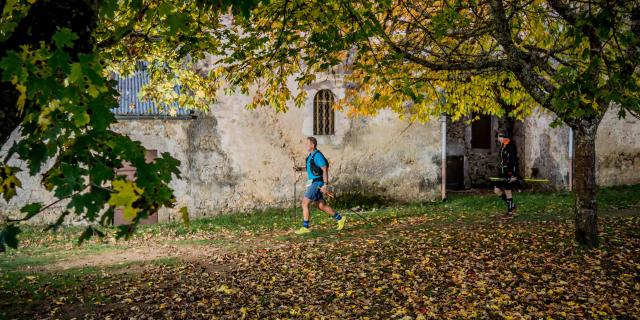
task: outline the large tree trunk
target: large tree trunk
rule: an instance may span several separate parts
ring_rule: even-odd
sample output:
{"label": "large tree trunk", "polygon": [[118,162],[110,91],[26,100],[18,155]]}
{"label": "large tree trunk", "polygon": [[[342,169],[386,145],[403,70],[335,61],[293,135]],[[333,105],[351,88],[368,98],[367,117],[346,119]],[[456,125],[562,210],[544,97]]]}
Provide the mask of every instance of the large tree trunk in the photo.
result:
{"label": "large tree trunk", "polygon": [[596,152],[595,143],[597,130],[600,119],[591,119],[579,119],[574,127],[575,139],[575,174],[574,178],[575,194],[575,205],[574,209],[575,217],[575,239],[580,244],[589,247],[594,247],[598,245],[597,217],[597,206],[596,197],[597,193],[596,172]]}

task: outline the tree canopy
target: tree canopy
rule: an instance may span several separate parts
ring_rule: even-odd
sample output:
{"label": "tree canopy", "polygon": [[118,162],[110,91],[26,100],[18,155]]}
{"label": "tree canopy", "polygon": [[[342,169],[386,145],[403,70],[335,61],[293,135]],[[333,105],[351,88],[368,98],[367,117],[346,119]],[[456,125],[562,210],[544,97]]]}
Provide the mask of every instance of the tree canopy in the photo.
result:
{"label": "tree canopy", "polygon": [[287,77],[296,76],[300,87],[309,84],[317,74],[348,61],[350,71],[345,79],[358,85],[349,101],[354,108],[364,113],[390,107],[405,113],[406,100],[414,101],[413,112],[421,114],[438,100],[439,89],[446,89],[447,101],[446,110],[456,118],[474,111],[500,115],[505,104],[515,106],[514,115],[525,115],[529,109],[541,106],[553,111],[571,126],[575,119],[602,115],[612,102],[622,106],[622,112],[638,113],[638,16],[638,3],[633,1],[370,1],[309,1],[281,0],[257,7],[248,19],[235,19],[238,30],[228,44],[232,53],[224,60],[233,72],[232,83],[246,86],[257,84],[264,92],[264,99],[258,101],[264,105],[287,98],[289,93],[271,90],[284,84]]}
{"label": "tree canopy", "polygon": [[[23,138],[12,146],[0,169],[0,190],[7,201],[13,197],[20,184],[17,173],[24,169],[7,165],[12,156],[26,161],[29,175],[42,173],[43,185],[59,199],[69,200],[66,214],[78,214],[90,221],[109,222],[115,206],[124,206],[135,222],[163,205],[172,206],[174,193],[168,185],[172,175],[179,175],[179,162],[167,154],[146,164],[142,145],[108,129],[115,120],[109,109],[115,105],[117,96],[111,74],[128,75],[139,60],[148,63],[152,82],[141,93],[167,109],[176,101],[182,106],[206,110],[223,88],[253,95],[248,107],[269,106],[285,112],[290,104],[302,105],[306,97],[304,88],[321,73],[335,74],[345,80],[348,94],[339,106],[351,114],[370,115],[386,107],[411,120],[426,120],[443,111],[458,119],[473,112],[523,117],[539,106],[551,111],[576,131],[576,240],[587,245],[597,245],[595,186],[595,131],[604,114],[612,104],[620,105],[620,116],[639,113],[640,9],[639,1],[589,0],[574,1],[552,0],[416,0],[275,0],[269,1],[61,0],[11,0],[1,2],[0,37],[0,92],[3,141],[18,124]],[[126,160],[138,169],[138,178],[133,182],[117,176],[115,171]],[[0,244],[15,245],[16,221],[8,220],[0,237]],[[22,209],[27,219],[41,212],[48,204],[29,204]],[[198,63],[205,57],[214,57],[215,64],[203,68]],[[170,90],[179,83],[185,94]],[[130,234],[132,226],[122,228],[122,235]],[[93,227],[88,228],[87,236],[100,231]],[[286,85],[293,79],[299,88]]]}
{"label": "tree canopy", "polygon": [[[21,184],[18,174],[24,170],[31,176],[41,175],[43,186],[58,199],[52,204],[32,203],[22,207],[23,218],[3,220],[0,236],[0,249],[17,246],[18,222],[30,219],[60,201],[66,201],[66,209],[51,227],[59,226],[68,215],[77,215],[94,224],[88,228],[80,240],[101,233],[99,226],[111,225],[115,207],[124,207],[125,217],[133,219],[133,224],[120,227],[119,236],[129,236],[138,221],[164,206],[173,206],[175,199],[169,183],[173,177],[180,177],[178,161],[166,153],[151,162],[146,162],[141,144],[111,130],[110,125],[116,121],[110,109],[117,106],[117,94],[112,72],[128,75],[141,57],[153,65],[152,80],[147,96],[161,105],[169,105],[168,101],[176,101],[186,106],[206,108],[216,84],[209,75],[198,75],[186,58],[196,61],[206,52],[206,48],[218,46],[219,40],[211,30],[216,30],[219,12],[230,7],[231,1],[169,1],[113,0],[99,1],[77,0],[10,0],[0,2],[2,13],[0,20],[0,117],[3,122],[2,143],[6,141],[13,130],[19,125],[21,138],[12,145],[0,165],[0,191],[7,202],[14,197]],[[132,182],[115,172],[126,161],[136,168],[136,179]],[[163,89],[178,81],[187,86],[188,94],[177,96],[174,91]],[[24,168],[9,165],[10,160],[16,158],[25,162]],[[248,8],[240,6],[233,9],[237,15]]]}
{"label": "tree canopy", "polygon": [[[640,1],[486,0],[465,1],[447,0],[408,1],[404,0],[320,1],[278,0],[255,8],[247,19],[236,19],[237,30],[227,44],[231,53],[225,60],[225,70],[232,70],[231,83],[242,87],[257,86],[255,104],[269,105],[290,99],[290,93],[285,85],[287,78],[295,76],[300,87],[312,82],[317,74],[344,64],[347,69],[344,78],[352,89],[343,102],[352,112],[368,115],[384,108],[390,108],[412,119],[422,120],[444,111],[457,119],[472,113],[497,114],[521,118],[540,106],[557,114],[557,123],[564,122],[574,129],[576,137],[576,240],[590,246],[597,245],[595,161],[595,139],[598,126],[606,111],[613,105],[620,106],[619,116],[640,113]],[[443,107],[438,103],[441,90],[446,94],[446,102]],[[293,100],[302,101],[301,92]]]}

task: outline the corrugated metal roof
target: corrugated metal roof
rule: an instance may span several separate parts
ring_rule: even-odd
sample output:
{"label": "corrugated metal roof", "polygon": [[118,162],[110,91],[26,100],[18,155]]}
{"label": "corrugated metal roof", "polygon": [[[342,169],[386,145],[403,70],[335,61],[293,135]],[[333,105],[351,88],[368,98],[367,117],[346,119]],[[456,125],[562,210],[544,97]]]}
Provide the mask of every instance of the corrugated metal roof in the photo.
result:
{"label": "corrugated metal roof", "polygon": [[[119,106],[111,110],[118,117],[125,118],[148,117],[186,118],[190,118],[193,114],[192,110],[180,107],[175,103],[169,107],[161,108],[157,107],[154,102],[146,100],[142,100],[138,98],[138,94],[142,86],[149,82],[149,73],[144,69],[140,69],[131,76],[124,78],[116,74],[115,79],[117,82],[117,89],[120,94]],[[170,107],[176,108],[176,116],[171,116],[169,112]],[[180,94],[180,87],[177,86],[173,89]]]}

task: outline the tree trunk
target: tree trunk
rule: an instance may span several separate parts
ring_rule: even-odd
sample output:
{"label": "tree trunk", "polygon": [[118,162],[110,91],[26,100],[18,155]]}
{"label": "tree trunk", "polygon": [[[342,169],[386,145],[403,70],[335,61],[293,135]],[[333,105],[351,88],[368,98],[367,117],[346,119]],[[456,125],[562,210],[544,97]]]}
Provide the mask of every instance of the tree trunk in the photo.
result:
{"label": "tree trunk", "polygon": [[600,119],[580,119],[574,127],[575,137],[575,174],[574,178],[575,194],[575,204],[574,208],[575,218],[575,239],[580,244],[589,247],[596,247],[598,243],[597,218],[597,206],[596,197],[597,193],[596,172],[596,154],[595,143],[597,130]]}

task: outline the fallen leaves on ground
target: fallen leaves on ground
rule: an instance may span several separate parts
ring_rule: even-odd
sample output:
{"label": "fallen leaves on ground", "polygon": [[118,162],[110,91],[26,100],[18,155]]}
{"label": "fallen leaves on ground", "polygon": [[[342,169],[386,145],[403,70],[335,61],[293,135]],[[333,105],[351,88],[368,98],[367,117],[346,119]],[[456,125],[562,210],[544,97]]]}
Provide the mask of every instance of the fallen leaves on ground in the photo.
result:
{"label": "fallen leaves on ground", "polygon": [[[43,291],[45,295],[37,308],[31,308],[29,318],[70,317],[86,318],[191,319],[321,318],[334,319],[440,319],[444,318],[565,319],[603,318],[638,319],[640,312],[640,216],[602,219],[601,248],[586,251],[573,243],[572,221],[499,222],[478,224],[434,224],[428,219],[414,218],[401,221],[396,225],[366,231],[328,232],[325,237],[293,238],[276,247],[264,246],[210,256],[205,260],[178,263],[173,265],[146,265],[140,273],[132,275],[106,274],[97,279],[89,276],[77,285],[58,290]],[[26,291],[2,287],[2,296],[13,296],[13,309],[28,307]],[[105,298],[100,303],[94,297]]]}

